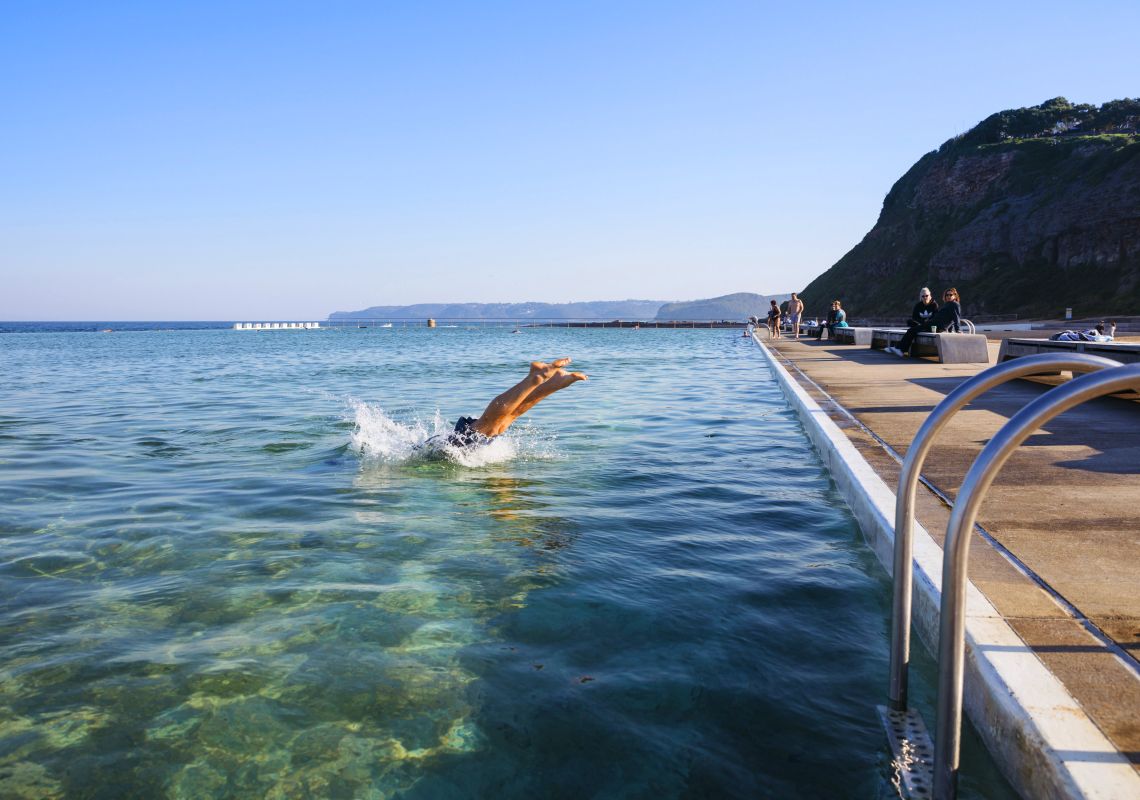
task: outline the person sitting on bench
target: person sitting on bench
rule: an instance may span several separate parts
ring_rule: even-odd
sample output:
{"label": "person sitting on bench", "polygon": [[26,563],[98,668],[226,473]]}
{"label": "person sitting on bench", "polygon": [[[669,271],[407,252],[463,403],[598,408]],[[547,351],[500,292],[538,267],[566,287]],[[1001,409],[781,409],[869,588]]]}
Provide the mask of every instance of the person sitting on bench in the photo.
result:
{"label": "person sitting on bench", "polygon": [[[960,332],[961,313],[960,298],[957,288],[948,288],[943,295],[943,303],[929,319],[930,332]],[[911,327],[900,342],[897,354],[901,357],[912,356],[911,349],[920,329]]]}
{"label": "person sitting on bench", "polygon": [[930,329],[930,320],[939,309],[939,305],[933,298],[930,288],[924,287],[920,290],[919,299],[913,308],[911,316],[908,322],[908,329],[897,347],[887,347],[884,351],[901,357],[905,353],[909,351],[918,332]]}
{"label": "person sitting on bench", "polygon": [[835,329],[848,327],[845,311],[842,309],[840,301],[837,299],[832,302],[831,309],[828,314],[826,322],[819,326],[816,332],[816,338],[822,340],[823,331],[826,329],[829,335],[829,339],[833,339],[835,335]]}

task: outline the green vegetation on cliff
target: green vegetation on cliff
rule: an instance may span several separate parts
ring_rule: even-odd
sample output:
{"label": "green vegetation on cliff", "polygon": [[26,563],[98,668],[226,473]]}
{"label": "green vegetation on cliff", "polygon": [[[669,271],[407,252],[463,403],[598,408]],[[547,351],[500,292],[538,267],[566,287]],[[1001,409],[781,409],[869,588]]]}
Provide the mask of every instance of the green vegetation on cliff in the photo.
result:
{"label": "green vegetation on cliff", "polygon": [[1140,134],[1140,100],[1117,100],[1100,106],[1074,105],[1060,97],[1036,107],[999,112],[920,159],[889,191],[876,226],[847,254],[802,292],[810,314],[838,296],[853,316],[906,316],[920,286],[958,286],[968,314],[1018,314],[1022,316],[1058,316],[1069,305],[1080,315],[1140,313]]}

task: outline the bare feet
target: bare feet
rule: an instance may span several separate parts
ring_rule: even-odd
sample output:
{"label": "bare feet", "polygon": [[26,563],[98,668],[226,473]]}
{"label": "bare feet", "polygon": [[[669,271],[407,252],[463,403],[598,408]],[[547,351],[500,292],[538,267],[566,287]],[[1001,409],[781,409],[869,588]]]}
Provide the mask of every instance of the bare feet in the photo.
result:
{"label": "bare feet", "polygon": [[566,370],[559,368],[554,373],[548,380],[551,384],[551,388],[557,390],[570,385],[574,382],[588,380],[588,376],[584,373],[580,372],[567,372]]}
{"label": "bare feet", "polygon": [[549,379],[555,372],[571,363],[572,359],[569,357],[563,357],[548,363],[539,361],[530,362],[530,377],[537,377],[542,381]]}

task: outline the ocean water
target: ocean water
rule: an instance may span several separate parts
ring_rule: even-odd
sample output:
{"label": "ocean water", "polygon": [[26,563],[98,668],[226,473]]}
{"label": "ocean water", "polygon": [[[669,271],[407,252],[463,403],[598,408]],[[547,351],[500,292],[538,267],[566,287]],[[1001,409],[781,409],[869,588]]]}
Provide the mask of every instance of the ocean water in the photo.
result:
{"label": "ocean water", "polygon": [[57,333],[62,332],[79,333],[130,332],[166,332],[231,329],[234,323],[219,321],[47,321],[42,322],[28,321],[11,322],[7,321],[0,321],[0,333]]}
{"label": "ocean water", "polygon": [[[751,341],[732,330],[394,329],[258,332],[229,331],[43,332],[0,337],[0,798],[885,798],[895,796],[875,705],[884,702],[890,587]],[[435,451],[418,446],[522,377],[530,360],[566,355],[591,378],[545,400],[494,445],[474,453]],[[963,758],[963,797],[1012,796],[969,732]],[[930,724],[934,667],[918,652],[911,689]]]}

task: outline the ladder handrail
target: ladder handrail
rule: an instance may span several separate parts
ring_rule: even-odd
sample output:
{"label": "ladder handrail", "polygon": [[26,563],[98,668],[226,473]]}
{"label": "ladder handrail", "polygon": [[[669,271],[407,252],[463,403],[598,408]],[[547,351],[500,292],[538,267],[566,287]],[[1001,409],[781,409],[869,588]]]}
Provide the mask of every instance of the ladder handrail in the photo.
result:
{"label": "ladder handrail", "polygon": [[902,465],[896,494],[892,616],[889,691],[889,706],[894,711],[906,711],[908,703],[908,674],[912,604],[914,506],[922,467],[935,437],[962,407],[991,389],[1008,381],[1030,375],[1068,370],[1087,372],[1120,366],[1120,362],[1101,357],[1076,353],[1054,353],[1022,357],[990,367],[961,384],[943,399],[927,417],[912,441]]}
{"label": "ladder handrail", "polygon": [[965,605],[970,535],[982,501],[998,473],[1015,451],[1031,434],[1063,412],[1090,400],[1129,389],[1140,390],[1140,363],[1108,369],[1078,377],[1040,396],[1016,413],[983,448],[966,475],[951,514],[944,545],[940,622],[938,691],[934,767],[934,800],[950,800],[956,796],[961,732],[965,641]]}

